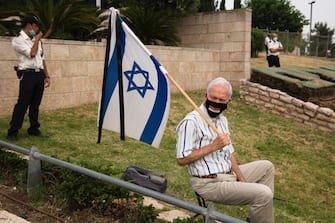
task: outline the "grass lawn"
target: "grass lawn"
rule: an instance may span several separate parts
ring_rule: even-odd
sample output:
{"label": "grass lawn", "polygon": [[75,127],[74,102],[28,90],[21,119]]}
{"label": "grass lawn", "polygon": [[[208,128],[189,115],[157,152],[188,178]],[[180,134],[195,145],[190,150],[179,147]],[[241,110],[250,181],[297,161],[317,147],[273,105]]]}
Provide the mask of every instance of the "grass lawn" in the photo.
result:
{"label": "grass lawn", "polygon": [[[325,133],[298,123],[267,112],[261,111],[240,101],[237,92],[234,92],[233,100],[225,114],[228,118],[237,160],[241,163],[262,159],[269,159],[276,165],[275,194],[275,214],[277,223],[316,222],[334,222],[335,216],[335,133]],[[113,176],[120,177],[128,165],[135,165],[155,171],[166,176],[169,184],[166,193],[184,200],[197,203],[190,186],[187,168],[178,166],[175,159],[175,127],[185,114],[191,111],[192,107],[181,94],[172,94],[170,115],[167,127],[159,149],[150,146],[129,138],[120,142],[118,134],[103,130],[102,144],[97,144],[97,104],[86,105],[80,107],[49,112],[41,112],[40,117],[43,132],[49,135],[50,139],[41,139],[28,136],[26,130],[28,126],[27,116],[23,127],[19,134],[19,139],[16,144],[28,149],[33,145],[37,146],[42,153],[70,162],[80,165],[111,167]],[[248,212],[248,206],[232,206],[216,205],[216,209],[221,212],[244,220]],[[0,139],[5,141],[10,117],[0,117],[0,126],[2,132]],[[199,105],[203,99],[203,91],[189,92],[190,97]]]}

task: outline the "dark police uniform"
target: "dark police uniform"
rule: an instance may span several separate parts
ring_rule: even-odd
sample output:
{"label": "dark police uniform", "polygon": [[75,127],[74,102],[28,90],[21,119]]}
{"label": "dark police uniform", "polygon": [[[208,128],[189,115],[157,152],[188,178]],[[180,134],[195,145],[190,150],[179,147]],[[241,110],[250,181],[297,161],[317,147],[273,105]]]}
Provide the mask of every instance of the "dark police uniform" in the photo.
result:
{"label": "dark police uniform", "polygon": [[19,88],[19,93],[18,100],[14,108],[10,124],[10,128],[8,130],[8,139],[15,140],[19,130],[22,126],[25,114],[29,106],[29,114],[30,126],[28,129],[28,135],[40,136],[42,135],[39,129],[40,125],[38,121],[39,109],[43,94],[45,85],[45,79],[50,77],[44,72],[44,59],[41,41],[39,40],[37,54],[33,57],[31,57],[31,50],[35,42],[35,38],[31,39],[22,29],[20,34],[12,39],[12,45],[17,55],[18,61],[17,74],[20,81]]}

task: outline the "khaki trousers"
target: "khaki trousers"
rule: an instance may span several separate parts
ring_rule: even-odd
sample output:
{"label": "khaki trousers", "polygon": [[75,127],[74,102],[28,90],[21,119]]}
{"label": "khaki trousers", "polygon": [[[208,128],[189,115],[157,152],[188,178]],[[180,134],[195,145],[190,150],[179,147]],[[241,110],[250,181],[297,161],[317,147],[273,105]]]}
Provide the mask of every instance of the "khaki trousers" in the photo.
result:
{"label": "khaki trousers", "polygon": [[269,161],[265,160],[261,160],[245,164],[239,166],[247,182],[238,182],[235,175],[231,174],[218,174],[217,178],[205,178],[191,177],[191,183],[193,190],[200,194],[204,199],[220,203],[231,205],[250,205],[249,219],[250,219],[252,223],[274,223],[273,203],[274,189],[274,165]]}

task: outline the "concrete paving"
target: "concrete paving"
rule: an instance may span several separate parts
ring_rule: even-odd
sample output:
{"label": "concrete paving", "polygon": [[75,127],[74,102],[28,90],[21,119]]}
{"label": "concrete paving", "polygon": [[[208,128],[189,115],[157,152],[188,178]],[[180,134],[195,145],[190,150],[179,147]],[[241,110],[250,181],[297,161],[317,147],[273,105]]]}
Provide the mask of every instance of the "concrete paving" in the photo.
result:
{"label": "concrete paving", "polygon": [[0,223],[30,223],[30,222],[13,214],[8,212],[4,210],[0,210]]}
{"label": "concrete paving", "polygon": [[179,218],[180,219],[184,219],[192,216],[188,213],[187,212],[164,202],[153,199],[154,198],[144,196],[144,199],[143,204],[146,206],[152,205],[155,209],[159,211],[159,215],[158,218],[161,219],[171,222],[175,219]]}

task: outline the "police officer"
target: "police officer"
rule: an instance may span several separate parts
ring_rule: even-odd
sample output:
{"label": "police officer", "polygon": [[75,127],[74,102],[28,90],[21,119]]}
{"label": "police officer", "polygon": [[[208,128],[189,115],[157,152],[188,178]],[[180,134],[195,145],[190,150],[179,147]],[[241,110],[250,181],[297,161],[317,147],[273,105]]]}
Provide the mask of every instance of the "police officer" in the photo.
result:
{"label": "police officer", "polygon": [[279,53],[284,50],[283,46],[282,46],[281,42],[278,41],[278,38],[276,33],[272,33],[272,38],[268,43],[268,63],[269,67],[274,67],[272,66],[279,67],[280,67]]}
{"label": "police officer", "polygon": [[271,34],[272,33],[268,32],[265,38],[264,45],[265,43],[265,47],[266,57],[267,61],[269,61],[269,51],[268,47],[269,43],[271,40]]}
{"label": "police officer", "polygon": [[41,24],[38,18],[33,15],[26,15],[22,21],[22,29],[18,35],[12,41],[12,45],[17,55],[18,61],[18,67],[16,67],[17,75],[20,80],[19,89],[19,94],[18,99],[13,111],[12,117],[8,131],[7,139],[16,141],[19,130],[22,126],[25,114],[29,106],[29,114],[30,126],[28,129],[28,134],[33,136],[46,137],[39,129],[40,125],[38,121],[39,109],[45,87],[50,87],[50,76],[49,76],[44,58],[41,40],[43,34],[40,30]]}

